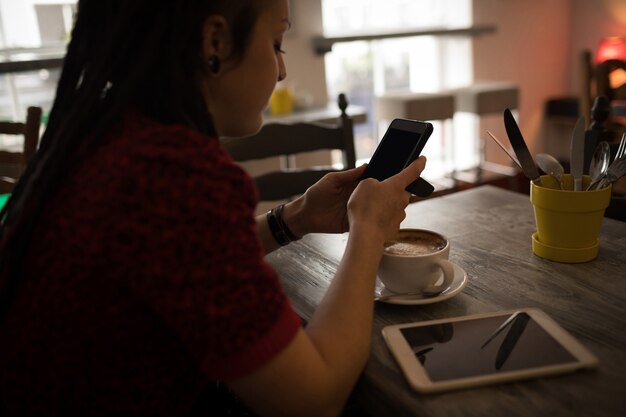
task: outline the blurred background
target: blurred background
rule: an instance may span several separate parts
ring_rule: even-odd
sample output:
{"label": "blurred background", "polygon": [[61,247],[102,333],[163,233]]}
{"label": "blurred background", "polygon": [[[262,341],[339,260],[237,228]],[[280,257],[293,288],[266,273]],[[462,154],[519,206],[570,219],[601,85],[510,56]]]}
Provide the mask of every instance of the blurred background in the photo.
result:
{"label": "blurred background", "polygon": [[[276,87],[290,90],[294,101],[288,115],[267,115],[272,120],[305,118],[307,112],[332,107],[338,93],[346,93],[355,121],[355,144],[358,161],[368,161],[393,112],[409,102],[433,111],[406,113],[407,117],[433,121],[435,132],[423,152],[430,160],[424,176],[445,186],[447,180],[471,180],[477,167],[502,175],[513,175],[515,170],[505,154],[486,138],[485,129],[506,140],[501,111],[506,107],[512,108],[532,153],[549,152],[560,158],[567,155],[571,131],[578,116],[590,112],[581,108],[581,99],[591,81],[582,60],[586,51],[593,70],[600,43],[607,37],[626,38],[626,0],[291,0],[292,27],[284,41],[288,78]],[[22,120],[28,106],[35,105],[44,108],[43,130],[52,101],[66,43],[69,39],[76,6],[76,0],[0,0],[0,120]],[[9,138],[0,140],[0,147],[16,147],[20,144]],[[452,96],[451,109],[433,100]],[[332,163],[334,156],[317,156],[313,158],[330,158]]]}

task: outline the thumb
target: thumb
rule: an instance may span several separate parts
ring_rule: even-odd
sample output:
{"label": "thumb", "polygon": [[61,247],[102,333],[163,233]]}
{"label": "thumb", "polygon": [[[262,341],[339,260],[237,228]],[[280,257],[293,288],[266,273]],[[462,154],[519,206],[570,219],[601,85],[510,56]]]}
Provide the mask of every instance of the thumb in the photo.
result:
{"label": "thumb", "polygon": [[426,156],[421,156],[401,171],[401,172],[390,178],[394,181],[398,181],[402,186],[403,188],[407,186],[417,179],[421,174],[425,167],[426,161]]}
{"label": "thumb", "polygon": [[336,173],[333,174],[336,180],[340,182],[345,183],[354,182],[360,179],[364,172],[368,164],[364,164],[359,167]]}

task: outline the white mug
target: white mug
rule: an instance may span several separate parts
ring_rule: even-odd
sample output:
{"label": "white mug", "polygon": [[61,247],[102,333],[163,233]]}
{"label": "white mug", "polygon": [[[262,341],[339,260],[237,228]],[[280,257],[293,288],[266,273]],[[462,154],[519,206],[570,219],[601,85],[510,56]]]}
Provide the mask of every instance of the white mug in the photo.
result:
{"label": "white mug", "polygon": [[[452,263],[448,261],[450,246],[450,241],[440,234],[432,231],[421,229],[401,229],[396,239],[387,243],[378,270],[378,277],[388,290],[398,293],[426,291],[442,291],[450,286],[454,278],[454,268]],[[443,277],[443,283],[436,285]]]}

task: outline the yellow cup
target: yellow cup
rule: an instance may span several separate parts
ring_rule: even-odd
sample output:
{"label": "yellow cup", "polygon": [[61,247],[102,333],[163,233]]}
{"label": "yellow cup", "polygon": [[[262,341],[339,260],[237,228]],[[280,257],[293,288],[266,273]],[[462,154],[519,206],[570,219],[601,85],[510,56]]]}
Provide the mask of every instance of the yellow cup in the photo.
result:
{"label": "yellow cup", "polygon": [[293,108],[293,93],[289,87],[276,88],[271,95],[270,99],[269,104],[270,113],[274,115],[279,115],[288,114],[292,112]]}
{"label": "yellow cup", "polygon": [[[571,174],[564,174],[562,178],[564,189],[562,191],[553,177],[545,175],[541,177],[542,187],[531,182],[530,198],[534,208],[537,230],[532,236],[532,243],[533,251],[537,256],[558,262],[571,263],[587,262],[596,258],[599,250],[599,242],[598,238],[606,207],[610,204],[611,186],[598,190],[588,191],[572,191],[573,180]],[[583,190],[590,184],[590,176],[583,176]]]}

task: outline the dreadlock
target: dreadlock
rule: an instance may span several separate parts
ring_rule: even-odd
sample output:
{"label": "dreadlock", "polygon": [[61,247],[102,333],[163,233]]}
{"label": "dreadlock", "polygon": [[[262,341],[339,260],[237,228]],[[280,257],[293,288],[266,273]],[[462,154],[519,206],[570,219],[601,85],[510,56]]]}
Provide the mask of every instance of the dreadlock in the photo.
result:
{"label": "dreadlock", "polygon": [[115,125],[127,109],[133,108],[165,124],[184,124],[212,136],[217,135],[200,90],[200,80],[207,70],[201,52],[203,23],[209,15],[220,14],[230,22],[233,45],[231,58],[238,59],[243,55],[255,23],[267,0],[167,0],[156,3],[149,0],[79,0],[77,16],[66,54],[47,128],[41,140],[40,147],[17,184],[10,198],[0,214],[0,319],[7,309],[22,274],[24,258],[33,237],[33,231],[48,201],[55,193],[72,163],[94,151],[109,128]]}

